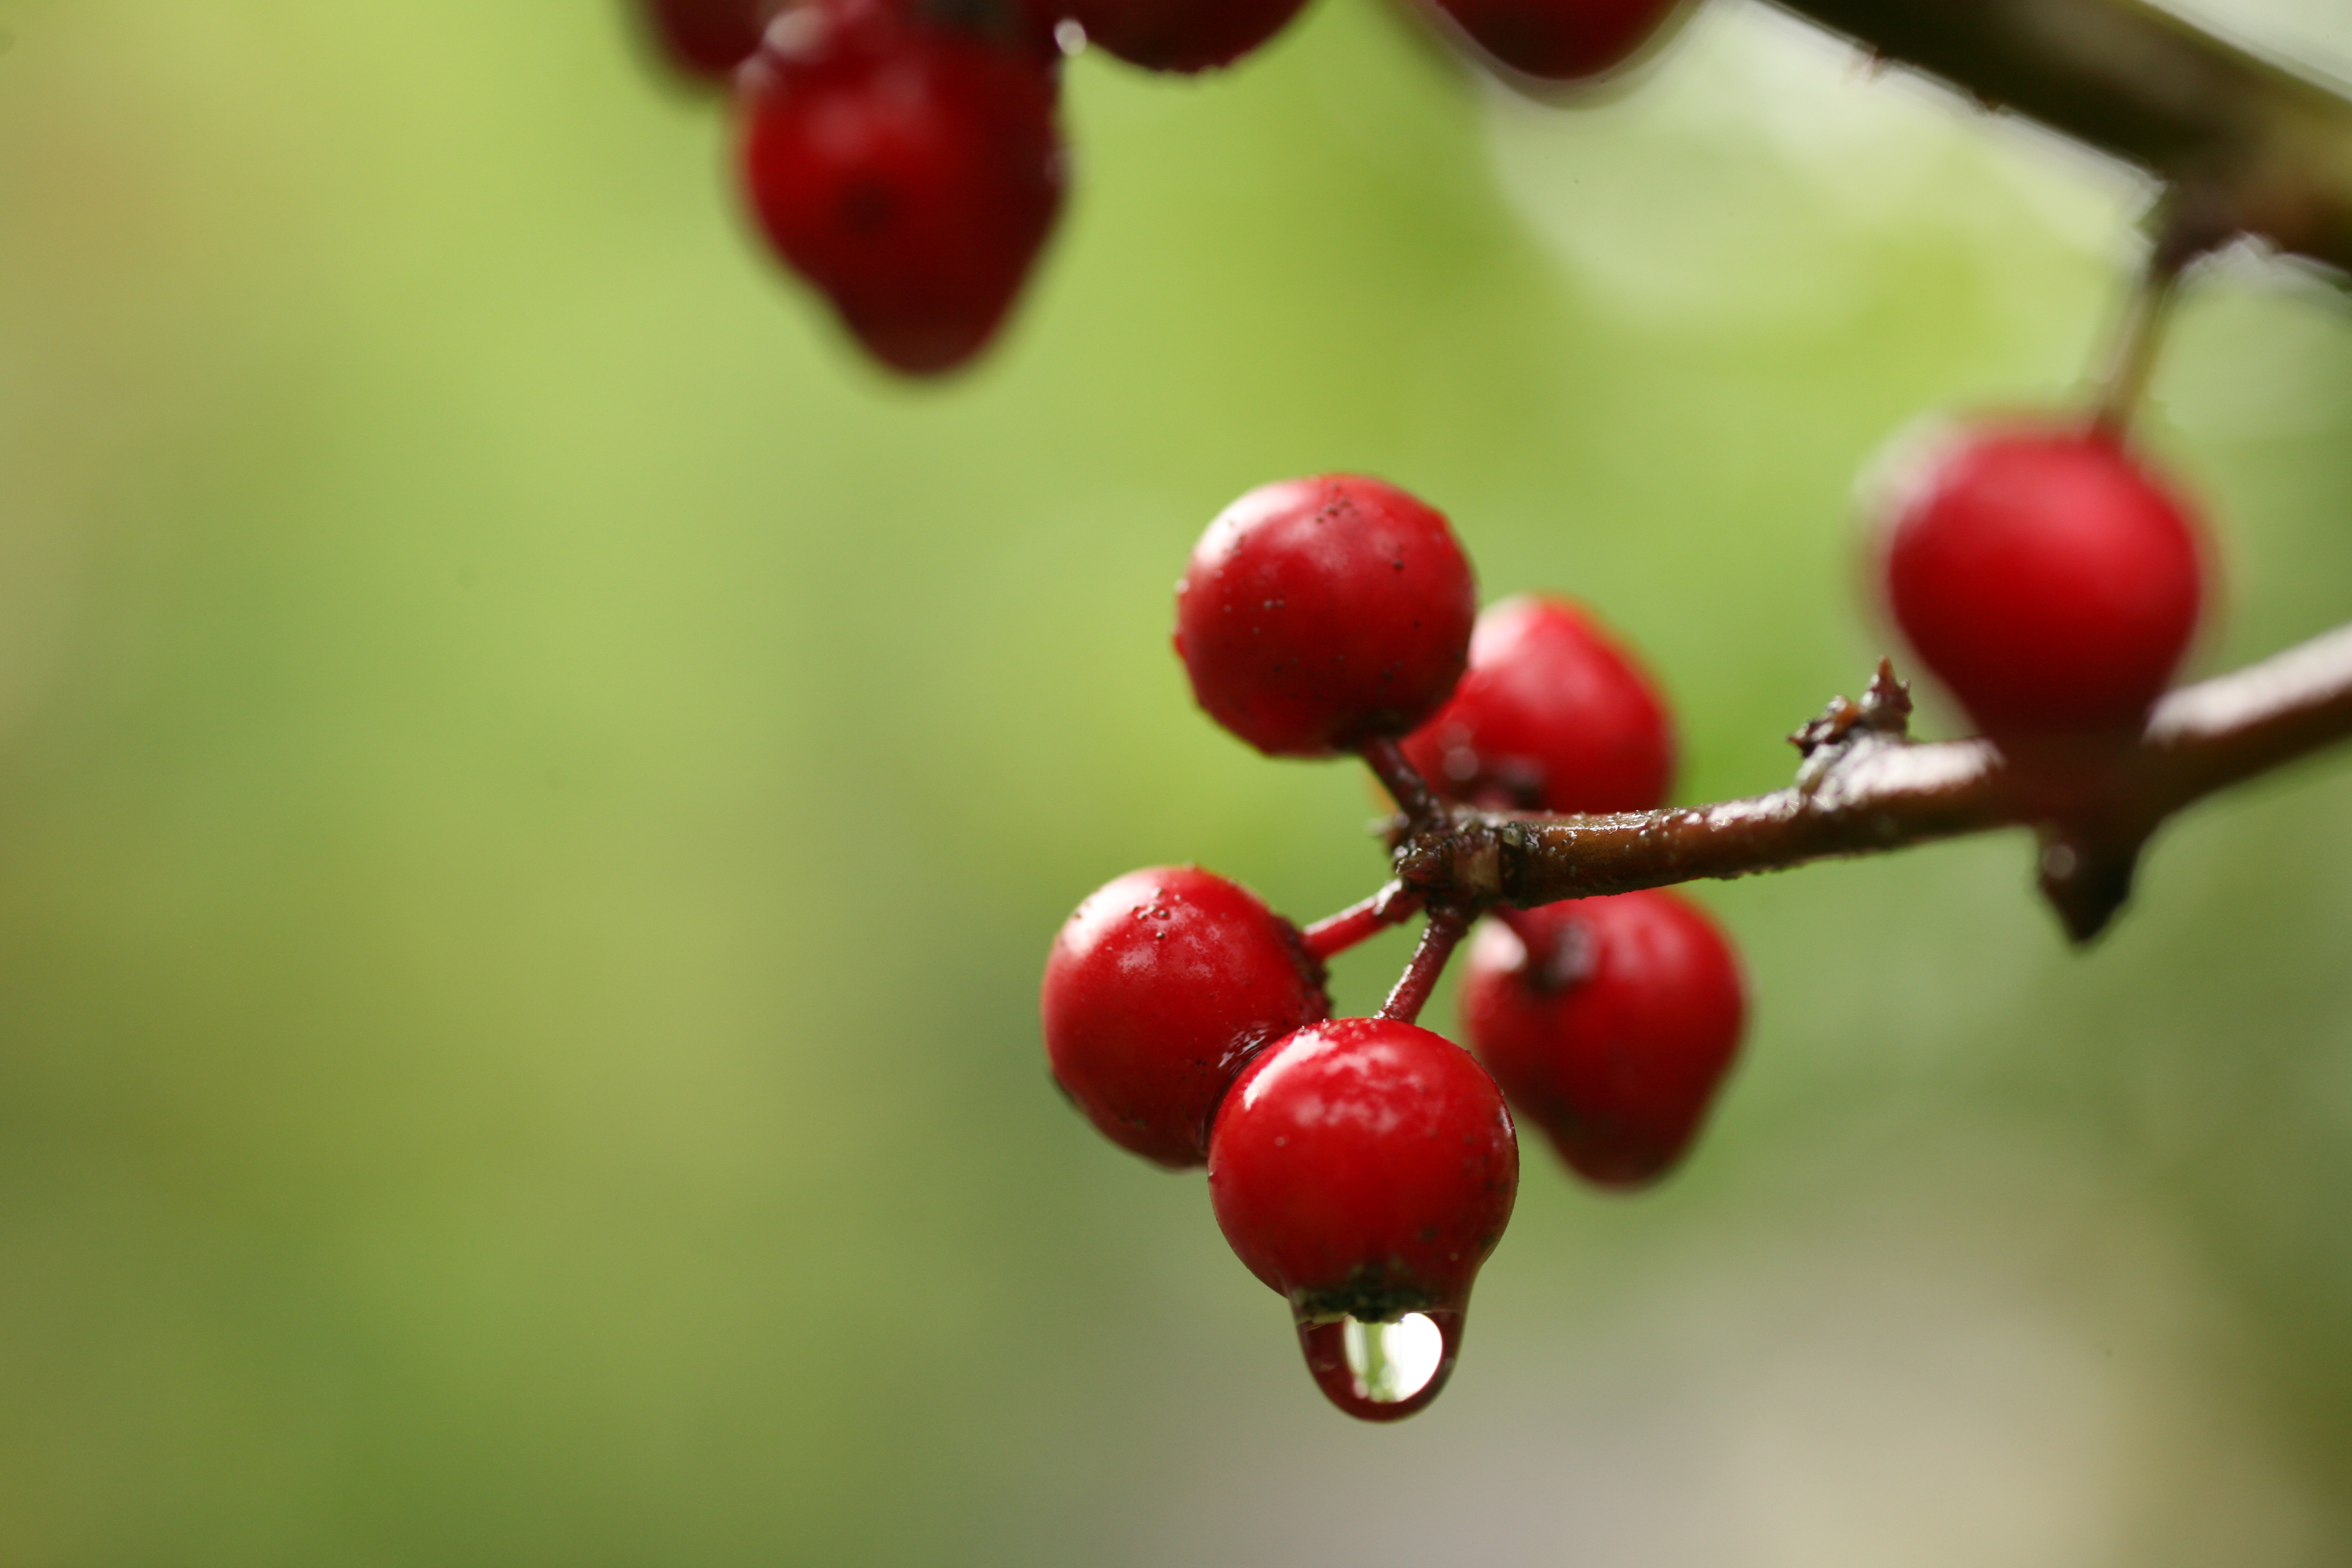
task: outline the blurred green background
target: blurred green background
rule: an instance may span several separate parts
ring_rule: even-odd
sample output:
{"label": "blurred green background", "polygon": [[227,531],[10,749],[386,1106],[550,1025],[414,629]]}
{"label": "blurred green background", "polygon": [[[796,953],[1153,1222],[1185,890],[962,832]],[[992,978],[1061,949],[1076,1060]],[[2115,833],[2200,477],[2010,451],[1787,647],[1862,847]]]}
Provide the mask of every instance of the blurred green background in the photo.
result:
{"label": "blurred green background", "polygon": [[[1553,586],[1591,600],[1654,661],[1685,724],[1686,800],[1775,788],[1794,763],[1780,736],[1863,679],[1882,641],[1858,595],[1852,480],[1889,435],[1926,412],[2072,398],[2112,315],[2143,190],[2118,170],[1855,59],[1769,11],[1718,3],[1625,91],[1563,110],[1484,89],[1377,4],[1323,0],[1273,49],[1220,79],[1171,84],[1088,56],[1068,72],[1079,191],[1015,330],[979,373],[943,388],[886,382],[745,239],[726,181],[724,114],[653,70],[615,4],[5,0],[0,71],[0,1565],[1588,1563],[1595,1568],[2333,1564],[2352,1554],[2352,759],[2322,759],[2200,809],[2167,834],[2119,930],[2077,956],[2028,890],[2028,845],[2011,837],[1698,890],[1741,940],[1759,998],[1748,1057],[1696,1160],[1654,1196],[1597,1199],[1532,1149],[1517,1220],[1484,1276],[1462,1372],[1433,1411],[1396,1430],[1358,1428],[1323,1405],[1298,1363],[1284,1307],[1224,1252],[1200,1189],[1105,1146],[1050,1091],[1034,1035],[1034,979],[1055,925],[1087,889],[1129,867],[1196,858],[1311,919],[1376,885],[1370,796],[1350,769],[1261,761],[1195,714],[1166,644],[1171,580],[1206,519],[1251,484],[1323,468],[1384,473],[1450,510],[1492,594]],[[2238,258],[2196,285],[2157,388],[2151,439],[2212,505],[2228,584],[2202,667],[2235,664],[2352,615],[2352,326],[2321,285]],[[2227,8],[2231,26],[2322,65],[2352,57],[2352,6],[2268,0]],[[1342,966],[1340,1001],[1369,1007],[1401,959],[1400,937]]]}

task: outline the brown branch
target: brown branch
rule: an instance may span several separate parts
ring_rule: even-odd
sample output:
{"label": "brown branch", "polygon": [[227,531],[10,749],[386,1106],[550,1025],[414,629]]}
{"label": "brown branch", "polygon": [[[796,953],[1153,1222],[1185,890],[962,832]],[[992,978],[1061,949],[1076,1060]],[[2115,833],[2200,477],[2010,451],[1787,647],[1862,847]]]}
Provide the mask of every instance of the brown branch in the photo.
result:
{"label": "brown branch", "polygon": [[2352,98],[2237,47],[2142,0],[1778,0],[1779,4],[1885,58],[1939,79],[1989,107],[2009,110],[2144,169],[2174,188],[2178,198],[2167,212],[2167,241],[2188,254],[2210,248],[2242,232],[2262,237],[2284,249],[2352,273]]}
{"label": "brown branch", "polygon": [[1395,853],[1399,878],[1434,905],[1500,901],[1521,907],[1706,879],[1727,879],[2003,827],[2032,826],[2043,835],[2042,885],[2078,940],[2095,934],[2123,900],[2140,844],[2166,817],[2204,796],[2352,735],[2352,626],[2347,626],[2240,671],[2174,691],[2160,701],[2137,742],[2052,752],[2014,762],[1983,739],[1913,744],[1901,733],[1909,705],[1885,664],[1861,704],[1840,701],[1794,738],[1808,753],[1793,786],[1766,795],[1708,805],[1600,816],[1548,816],[1457,810],[1445,823],[1406,838]]}

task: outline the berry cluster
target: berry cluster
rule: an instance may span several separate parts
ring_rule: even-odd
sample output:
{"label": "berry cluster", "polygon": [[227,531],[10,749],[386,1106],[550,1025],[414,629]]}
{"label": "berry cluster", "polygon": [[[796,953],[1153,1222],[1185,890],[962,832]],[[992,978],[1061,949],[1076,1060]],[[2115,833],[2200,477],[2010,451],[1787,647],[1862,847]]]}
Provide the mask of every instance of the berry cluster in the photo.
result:
{"label": "berry cluster", "polygon": [[[1640,814],[1663,805],[1674,770],[1675,738],[1654,681],[1579,605],[1526,595],[1476,612],[1473,573],[1444,516],[1397,488],[1366,477],[1326,476],[1269,485],[1243,497],[1209,525],[1178,584],[1174,644],[1203,710],[1271,757],[1362,756],[1399,806],[1391,837],[1400,877],[1370,900],[1301,931],[1235,883],[1192,866],[1131,872],[1083,901],[1053,943],[1040,1000],[1054,1077],[1101,1132],[1171,1169],[1205,1163],[1215,1217],[1242,1262],[1289,1301],[1310,1373],[1335,1405],[1363,1420],[1394,1420],[1425,1406],[1450,1375],[1475,1276],[1508,1222],[1518,1174],[1513,1113],[1540,1128],[1570,1169],[1601,1187],[1638,1188],[1665,1175],[1687,1152],[1738,1050],[1748,1006],[1738,962],[1722,931],[1694,905],[1657,889],[1515,909],[1493,881],[1412,875],[1416,846],[1462,842],[1515,813]],[[1904,468],[1879,523],[1883,588],[1895,617],[1923,659],[2021,772],[2064,784],[2133,742],[2191,637],[2202,592],[2199,527],[2106,423],[1993,423],[1938,440]],[[1377,1017],[1331,1019],[1323,963],[1388,926],[1425,912],[1428,924],[1412,961]],[[1465,1053],[1417,1023],[1441,971],[1475,925],[1461,1000]]]}
{"label": "berry cluster", "polygon": [[[1215,1217],[1244,1264],[1290,1302],[1310,1372],[1339,1407],[1366,1420],[1394,1420],[1425,1406],[1451,1373],[1475,1272],[1502,1236],[1517,1191],[1518,1155],[1510,1107],[1542,1129],[1574,1170],[1604,1185],[1654,1181],[1686,1150],[1734,1054],[1745,1017],[1742,982],[1730,946],[1706,916],[1668,892],[1641,892],[1518,911],[1476,891],[1391,885],[1373,899],[1301,931],[1234,882],[1189,866],[1129,873],[1083,901],[1053,943],[1041,994],[1045,1039],[1055,1079],[1101,1131],[1123,1146],[1174,1169],[1206,1163]],[[1660,805],[1675,752],[1666,712],[1646,674],[1576,606],[1559,598],[1515,597],[1477,615],[1472,571],[1444,516],[1409,494],[1372,479],[1333,475],[1270,485],[1240,499],[1209,526],[1178,586],[1175,644],[1202,707],[1223,726],[1269,756],[1362,755],[1399,803],[1398,843],[1490,806],[1603,813]],[[1323,962],[1425,908],[1429,926],[1412,965],[1377,1017],[1330,1019]],[[1471,952],[1463,1017],[1470,1053],[1417,1025],[1418,1016],[1456,942],[1492,911]]]}
{"label": "berry cluster", "polygon": [[[1057,119],[1061,58],[1090,43],[1150,71],[1194,73],[1232,64],[1268,40],[1294,17],[1305,0],[642,0],[648,26],[675,66],[696,79],[732,82],[740,106],[741,171],[751,210],[775,254],[826,298],[849,332],[881,363],[908,375],[937,374],[970,361],[993,336],[1019,294],[1061,210],[1067,163]],[[1602,73],[1635,51],[1673,7],[1669,0],[1427,0],[1495,69],[1528,80],[1566,81]]]}
{"label": "berry cluster", "polygon": [[[1635,878],[1637,890],[1523,908],[1506,900],[1496,863],[1519,814],[1654,814],[1669,792],[1676,755],[1668,713],[1643,668],[1575,603],[1526,595],[1478,610],[1473,572],[1444,515],[1378,479],[1326,475],[1253,490],[1211,523],[1178,586],[1174,643],[1202,710],[1270,757],[1360,756],[1392,798],[1395,879],[1371,899],[1301,930],[1236,883],[1189,865],[1129,873],[1084,900],[1053,943],[1040,1001],[1052,1073],[1075,1105],[1114,1142],[1171,1169],[1204,1165],[1218,1225],[1246,1268],[1288,1300],[1310,1373],[1335,1405],[1363,1420],[1396,1420],[1427,1405],[1451,1375],[1475,1276],[1509,1221],[1519,1172],[1514,1114],[1541,1129],[1569,1168],[1600,1187],[1636,1189],[1666,1175],[1687,1152],[1738,1049],[1748,1001],[1727,939],[1697,907]],[[1062,59],[1091,41],[1146,69],[1189,73],[1229,65],[1274,36],[1304,0],[641,0],[678,67],[736,89],[746,192],[762,234],[877,360],[915,375],[970,362],[1005,319],[1060,213],[1067,163],[1057,121]],[[2193,637],[2206,594],[2200,526],[2132,452],[2120,428],[2127,374],[2097,419],[1994,421],[1945,434],[1901,465],[1876,519],[1878,584],[1896,626],[2006,760],[2034,816],[2075,866],[2069,834],[2094,847],[2120,770]],[[1526,87],[1615,69],[1661,33],[1673,0],[1422,0],[1486,67]],[[1377,1016],[1332,1018],[1324,963],[1385,928],[1425,914],[1419,948]],[[1418,1023],[1450,956],[1467,939],[1460,1048]],[[2137,851],[2126,823],[2107,875]]]}

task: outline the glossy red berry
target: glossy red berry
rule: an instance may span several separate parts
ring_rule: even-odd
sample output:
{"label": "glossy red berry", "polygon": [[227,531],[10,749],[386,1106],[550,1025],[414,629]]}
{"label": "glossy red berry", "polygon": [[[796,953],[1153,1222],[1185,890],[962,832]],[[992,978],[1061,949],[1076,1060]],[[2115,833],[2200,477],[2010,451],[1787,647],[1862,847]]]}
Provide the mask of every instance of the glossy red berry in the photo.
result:
{"label": "glossy red berry", "polygon": [[1572,813],[1648,810],[1664,801],[1675,766],[1675,742],[1667,712],[1648,676],[1578,607],[1557,597],[1521,595],[1490,607],[1480,616],[1471,642],[1467,671],[1446,706],[1402,743],[1407,757],[1441,795],[1489,806]]}
{"label": "glossy red berry", "polygon": [[1465,1035],[1516,1110],[1545,1131],[1564,1160],[1581,1175],[1604,1185],[1633,1187],[1654,1181],[1676,1163],[1693,1140],[1738,1049],[1747,1011],[1742,976],[1727,940],[1704,913],[1669,892],[1643,891],[1554,904],[1484,921],[1474,942],[1462,994]]}
{"label": "glossy red berry", "polygon": [[1476,605],[1473,574],[1442,513],[1379,479],[1326,475],[1267,485],[1243,496],[1214,521],[1197,545],[1178,590],[1175,643],[1201,706],[1229,731],[1268,754],[1308,757],[1333,754],[1376,737],[1402,735],[1429,717],[1450,695],[1465,667]]}
{"label": "glossy red berry", "polygon": [[1084,26],[1088,41],[1130,63],[1154,70],[1190,73],[1227,65],[1266,42],[1297,13],[1305,0],[1067,0],[1066,14]]}
{"label": "glossy red berry", "polygon": [[1055,121],[1056,70],[1038,51],[884,6],[808,5],[771,31],[761,53],[743,73],[743,171],[753,211],[780,256],[827,296],[849,331],[883,363],[909,374],[937,374],[967,361],[991,339],[1021,289],[1058,212],[1064,187],[1064,154]]}
{"label": "glossy red berry", "polygon": [[757,51],[768,19],[776,7],[772,0],[644,0],[642,10],[649,26],[671,60],[687,74],[723,82]]}
{"label": "glossy red berry", "polygon": [[[1512,1210],[1517,1178],[1517,1140],[1500,1092],[1471,1056],[1436,1035],[1401,1021],[1354,1018],[1314,1025],[1260,1055],[1232,1089],[1213,1127],[1208,1183],[1219,1226],[1244,1264],[1291,1303],[1310,1369],[1326,1394],[1349,1413],[1373,1421],[1399,1418],[1423,1407],[1440,1391],[1458,1352],[1464,1315],[1478,1268],[1498,1241]],[[1385,1399],[1365,1386],[1344,1353],[1349,1320],[1376,1325],[1417,1313],[1429,1318],[1443,1337],[1443,1352],[1426,1383],[1400,1398]]]}
{"label": "glossy red berry", "polygon": [[1045,1047],[1055,1079],[1101,1131],[1124,1147],[1171,1168],[1199,1165],[1206,1157],[1211,1122],[1226,1089],[1255,1054],[1270,1042],[1328,1015],[1320,968],[1307,953],[1296,929],[1239,885],[1192,866],[1135,871],[1112,881],[1082,902],[1053,942],[1040,994]]}
{"label": "glossy red berry", "polygon": [[2110,434],[2097,430],[2008,426],[1972,429],[1934,448],[1897,482],[1882,528],[1883,582],[1894,616],[1916,651],[1987,733],[1998,739],[2137,731],[2191,640],[2202,598],[2200,531],[2191,513]]}
{"label": "glossy red berry", "polygon": [[1635,53],[1675,7],[1676,0],[1432,0],[1480,50],[1507,70],[1543,80],[1565,81],[1597,76],[1619,65]]}

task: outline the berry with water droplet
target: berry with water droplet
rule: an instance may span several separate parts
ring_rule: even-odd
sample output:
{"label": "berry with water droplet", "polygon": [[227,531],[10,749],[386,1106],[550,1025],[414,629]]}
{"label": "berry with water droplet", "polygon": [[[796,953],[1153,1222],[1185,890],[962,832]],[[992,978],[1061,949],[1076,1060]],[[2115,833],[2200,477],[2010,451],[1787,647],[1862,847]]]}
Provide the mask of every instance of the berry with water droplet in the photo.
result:
{"label": "berry with water droplet", "polygon": [[1677,1162],[1691,1143],[1738,1049],[1745,1021],[1745,990],[1736,956],[1715,923],[1690,903],[1664,891],[1638,891],[1558,903],[1487,920],[1475,938],[1461,996],[1465,1036],[1519,1114],[1544,1129],[1563,1159],[1580,1174],[1600,1184],[1630,1188],[1655,1181]]}
{"label": "berry with water droplet", "polygon": [[1337,475],[1283,481],[1253,490],[1223,511],[1200,540],[1178,588],[1175,644],[1201,706],[1222,725],[1262,752],[1277,756],[1324,756],[1413,729],[1446,700],[1464,669],[1476,609],[1472,572],[1443,515],[1398,488],[1365,477]]}
{"label": "berry with water droplet", "polygon": [[[1289,1300],[1311,1373],[1335,1405],[1362,1420],[1394,1420],[1426,1406],[1451,1374],[1476,1271],[1501,1237],[1513,1207],[1517,1178],[1517,1141],[1500,1091],[1470,1055],[1432,1032],[1394,1020],[1356,1018],[1320,1023],[1301,1030],[1259,1056],[1230,1090],[1212,1132],[1208,1180],[1217,1221],[1234,1251],[1255,1276]],[[1362,1354],[1350,1358],[1348,1336],[1418,1315],[1438,1330],[1442,1352],[1410,1389],[1384,1380]],[[1390,1342],[1385,1331],[1367,1340],[1368,1350]]]}
{"label": "berry with water droplet", "polygon": [[1634,54],[1675,8],[1676,0],[1433,0],[1476,48],[1507,71],[1548,81],[1570,81],[1596,76],[1619,66]]}
{"label": "berry with water droplet", "polygon": [[1065,12],[1084,27],[1087,41],[1132,64],[1158,71],[1192,73],[1228,65],[1267,41],[1297,14],[1305,0],[1067,0]]}
{"label": "berry with water droplet", "polygon": [[1058,76],[1046,51],[989,32],[938,23],[916,12],[885,5],[821,4],[803,6],[773,29],[742,76],[744,181],[758,222],[782,258],[827,296],[848,330],[882,362],[908,374],[937,374],[966,362],[992,338],[1024,283],[1061,206],[1065,160],[1055,117]]}
{"label": "berry with water droplet", "polygon": [[1329,1014],[1320,967],[1307,955],[1297,930],[1240,885],[1192,866],[1135,871],[1112,881],[1082,902],[1053,943],[1040,994],[1045,1047],[1055,1079],[1100,1131],[1125,1148],[1174,1169],[1199,1164],[1206,1158],[1211,1123],[1223,1093],[1256,1052],[1270,1042]]}
{"label": "berry with water droplet", "polygon": [[642,14],[670,60],[686,73],[715,81],[724,81],[757,51],[768,19],[776,8],[775,0],[644,0]]}
{"label": "berry with water droplet", "polygon": [[1648,677],[1579,606],[1557,596],[1518,595],[1491,606],[1480,616],[1471,642],[1467,672],[1445,707],[1402,742],[1406,756],[1434,788],[1448,797],[1490,806],[1573,813],[1646,810],[1664,803],[1675,763],[1675,742],[1666,710]]}
{"label": "berry with water droplet", "polygon": [[1963,431],[1932,447],[1896,476],[1881,524],[1881,581],[1895,618],[1918,656],[1990,736],[2003,742],[2053,736],[2136,735],[2192,638],[2203,594],[2200,531],[2189,508],[2105,429],[1993,425]]}

